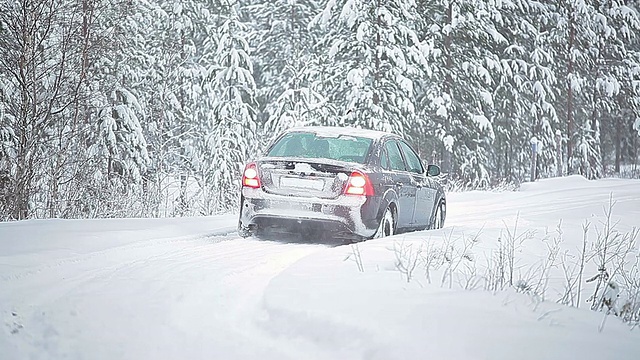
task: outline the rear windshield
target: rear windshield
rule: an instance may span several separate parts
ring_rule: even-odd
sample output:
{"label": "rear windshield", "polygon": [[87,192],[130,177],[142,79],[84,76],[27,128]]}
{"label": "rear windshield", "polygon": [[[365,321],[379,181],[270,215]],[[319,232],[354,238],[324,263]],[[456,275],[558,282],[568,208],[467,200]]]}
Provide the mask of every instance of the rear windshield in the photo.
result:
{"label": "rear windshield", "polygon": [[364,163],[367,154],[372,143],[372,139],[345,135],[334,137],[321,137],[313,133],[301,132],[295,132],[287,134],[278,140],[270,149],[267,156],[274,157],[322,158],[349,162]]}

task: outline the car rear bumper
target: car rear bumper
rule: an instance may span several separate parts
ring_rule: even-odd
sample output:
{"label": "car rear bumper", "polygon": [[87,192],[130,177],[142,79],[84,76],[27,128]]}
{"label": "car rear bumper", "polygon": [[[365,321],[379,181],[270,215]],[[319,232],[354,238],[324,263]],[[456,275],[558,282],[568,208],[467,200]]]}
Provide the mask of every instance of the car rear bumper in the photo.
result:
{"label": "car rear bumper", "polygon": [[331,233],[335,236],[344,237],[370,238],[374,235],[377,227],[375,216],[375,211],[367,211],[367,208],[372,207],[370,199],[362,196],[343,195],[335,199],[323,199],[315,197],[298,197],[269,194],[259,189],[249,189],[245,188],[242,192],[242,200],[240,218],[240,225],[248,227],[256,227],[260,229],[275,228],[298,233],[306,232]]}

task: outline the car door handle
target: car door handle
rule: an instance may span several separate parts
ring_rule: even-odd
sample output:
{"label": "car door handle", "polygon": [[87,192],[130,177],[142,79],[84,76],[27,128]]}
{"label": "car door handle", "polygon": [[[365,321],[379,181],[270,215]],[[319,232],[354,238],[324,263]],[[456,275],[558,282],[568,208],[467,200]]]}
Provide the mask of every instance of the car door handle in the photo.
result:
{"label": "car door handle", "polygon": [[423,184],[421,183],[417,183],[416,185],[418,189],[421,189],[423,186]]}
{"label": "car door handle", "polygon": [[396,187],[402,187],[404,184],[401,182],[396,182]]}

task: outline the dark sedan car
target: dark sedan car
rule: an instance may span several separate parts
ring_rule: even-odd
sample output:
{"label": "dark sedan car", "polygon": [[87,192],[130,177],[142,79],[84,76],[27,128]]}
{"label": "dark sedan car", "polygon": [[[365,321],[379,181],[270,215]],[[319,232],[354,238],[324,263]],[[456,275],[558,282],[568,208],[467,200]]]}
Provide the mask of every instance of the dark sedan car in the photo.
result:
{"label": "dark sedan car", "polygon": [[399,232],[439,228],[443,226],[446,215],[446,201],[443,189],[435,177],[441,172],[438,166],[430,165],[425,169],[414,149],[400,136],[383,132],[350,128],[324,127],[303,127],[289,130],[278,137],[267,150],[266,156],[246,165],[242,178],[241,205],[238,232],[244,237],[272,229],[304,234],[309,233],[327,235],[347,241],[354,241],[392,235]]}

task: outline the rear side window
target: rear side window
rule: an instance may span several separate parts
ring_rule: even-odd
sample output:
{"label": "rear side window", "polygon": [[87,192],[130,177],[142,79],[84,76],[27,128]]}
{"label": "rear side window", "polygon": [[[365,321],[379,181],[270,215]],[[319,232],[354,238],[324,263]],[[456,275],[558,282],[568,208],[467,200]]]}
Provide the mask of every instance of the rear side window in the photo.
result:
{"label": "rear side window", "polygon": [[399,142],[401,149],[405,156],[410,173],[411,172],[422,174],[424,171],[422,164],[419,158],[410,146],[404,142]]}
{"label": "rear side window", "polygon": [[381,155],[381,159],[380,164],[381,162],[381,167],[386,170],[391,170],[391,168],[387,154],[386,150],[382,150],[380,153]]}
{"label": "rear side window", "polygon": [[397,142],[392,140],[385,143],[385,148],[387,153],[390,166],[392,170],[405,171],[405,165],[402,156],[398,147]]}
{"label": "rear side window", "polygon": [[320,137],[313,133],[299,132],[295,132],[286,134],[275,143],[268,152],[266,156],[273,157],[321,158],[334,160],[364,163],[373,139],[344,135],[333,137]]}

